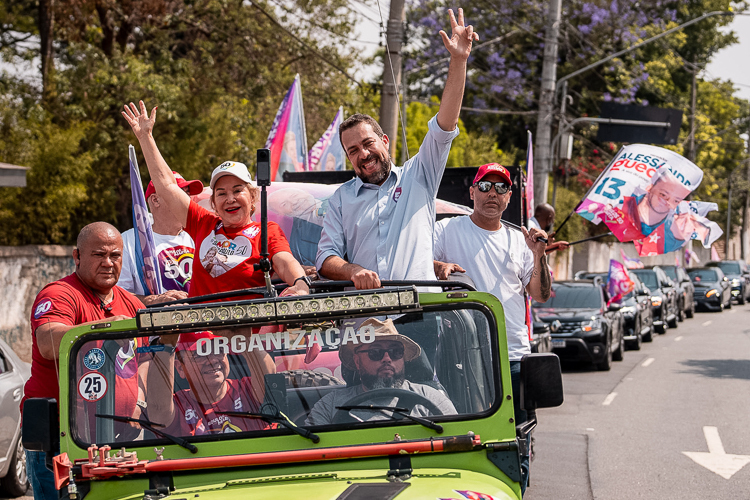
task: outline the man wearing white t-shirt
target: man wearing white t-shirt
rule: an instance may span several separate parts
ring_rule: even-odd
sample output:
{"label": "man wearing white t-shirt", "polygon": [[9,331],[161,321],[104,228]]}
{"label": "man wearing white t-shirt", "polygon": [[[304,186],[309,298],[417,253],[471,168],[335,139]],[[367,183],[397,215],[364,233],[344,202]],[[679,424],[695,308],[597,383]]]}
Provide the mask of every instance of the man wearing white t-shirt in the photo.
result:
{"label": "man wearing white t-shirt", "polygon": [[436,223],[434,234],[434,253],[436,276],[444,280],[453,271],[465,272],[473,281],[477,290],[491,293],[499,299],[504,309],[512,382],[514,393],[514,407],[518,424],[526,420],[525,412],[520,408],[518,399],[520,387],[520,361],[524,354],[530,353],[529,335],[525,320],[524,290],[537,302],[546,302],[550,295],[551,279],[545,254],[546,243],[537,238],[547,238],[546,232],[537,228],[516,230],[501,222],[501,217],[510,200],[512,182],[508,171],[499,164],[491,163],[480,167],[470,189],[470,195],[474,203],[474,211],[471,215],[444,219]]}
{"label": "man wearing white t-shirt", "polygon": [[[151,181],[144,194],[153,218],[152,227],[156,255],[161,275],[161,283],[166,292],[156,295],[149,295],[138,274],[136,262],[134,228],[122,233],[124,247],[122,271],[118,282],[119,286],[139,297],[145,305],[186,298],[190,284],[194,254],[194,243],[191,237],[184,231],[180,222],[175,219],[164,204],[160,200]],[[202,193],[203,185],[200,180],[186,181],[180,174],[173,172],[179,186],[188,194],[192,196]]]}

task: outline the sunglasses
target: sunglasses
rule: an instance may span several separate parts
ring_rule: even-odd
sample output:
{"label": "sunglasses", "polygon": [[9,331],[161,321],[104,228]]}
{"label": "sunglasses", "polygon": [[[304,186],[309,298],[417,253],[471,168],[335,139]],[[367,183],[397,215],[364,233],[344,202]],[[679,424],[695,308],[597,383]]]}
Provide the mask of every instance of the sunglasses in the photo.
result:
{"label": "sunglasses", "polygon": [[474,185],[483,193],[489,192],[494,185],[495,191],[499,194],[506,194],[510,189],[510,185],[503,182],[496,182],[494,183],[490,181],[480,181]]}
{"label": "sunglasses", "polygon": [[373,349],[356,351],[358,354],[363,353],[367,353],[368,357],[371,361],[381,361],[384,357],[385,353],[387,352],[391,360],[401,360],[404,356],[404,350],[403,345],[399,347],[393,347],[386,349],[381,349],[377,348]]}

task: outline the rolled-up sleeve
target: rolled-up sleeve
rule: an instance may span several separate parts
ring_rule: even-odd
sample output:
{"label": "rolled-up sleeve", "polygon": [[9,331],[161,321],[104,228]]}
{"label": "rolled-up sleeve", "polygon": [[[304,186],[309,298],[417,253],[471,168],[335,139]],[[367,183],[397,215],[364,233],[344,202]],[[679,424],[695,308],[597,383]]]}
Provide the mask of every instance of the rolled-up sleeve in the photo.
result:
{"label": "rolled-up sleeve", "polygon": [[317,252],[315,264],[319,271],[326,259],[331,256],[336,256],[342,258],[346,255],[346,243],[342,219],[341,187],[329,198],[329,206],[324,219],[323,226]]}
{"label": "rolled-up sleeve", "polygon": [[420,147],[419,152],[415,155],[414,160],[411,164],[411,168],[418,168],[419,172],[415,177],[432,193],[436,196],[447,162],[452,141],[459,135],[459,131],[458,127],[451,131],[444,131],[439,125],[437,121],[437,114],[428,123],[428,132]]}

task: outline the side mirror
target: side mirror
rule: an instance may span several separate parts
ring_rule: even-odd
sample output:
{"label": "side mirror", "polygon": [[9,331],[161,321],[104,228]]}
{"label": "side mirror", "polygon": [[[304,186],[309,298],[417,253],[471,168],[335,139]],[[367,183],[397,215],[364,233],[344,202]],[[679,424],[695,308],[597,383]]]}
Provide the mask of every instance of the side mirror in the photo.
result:
{"label": "side mirror", "polygon": [[43,452],[53,452],[59,447],[59,426],[58,407],[57,400],[52,398],[29,398],[24,402],[23,411],[22,440],[23,447],[30,451]]}
{"label": "side mirror", "polygon": [[535,353],[522,356],[520,364],[520,400],[522,408],[531,412],[537,408],[557,407],[563,403],[564,397],[560,362],[558,356],[552,353]]}
{"label": "side mirror", "polygon": [[639,291],[638,294],[640,296],[649,296],[651,295],[651,291],[647,288],[644,287],[644,288]]}
{"label": "side mirror", "polygon": [[621,310],[623,306],[622,305],[621,303],[614,303],[614,302],[610,304],[608,308],[608,311],[617,311]]}

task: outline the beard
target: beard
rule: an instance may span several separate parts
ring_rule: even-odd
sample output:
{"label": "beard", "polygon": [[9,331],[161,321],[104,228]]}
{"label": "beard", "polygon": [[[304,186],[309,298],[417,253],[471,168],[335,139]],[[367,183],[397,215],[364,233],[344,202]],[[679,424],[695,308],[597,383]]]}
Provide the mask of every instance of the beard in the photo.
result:
{"label": "beard", "polygon": [[390,156],[386,158],[379,157],[373,153],[360,163],[363,164],[375,159],[377,168],[371,175],[361,174],[357,174],[360,179],[365,183],[374,184],[379,184],[383,182],[390,172],[391,161]]}
{"label": "beard", "polygon": [[404,369],[389,377],[380,377],[377,375],[371,375],[363,373],[360,374],[361,381],[364,387],[370,390],[390,388],[401,388],[401,387],[405,379]]}

